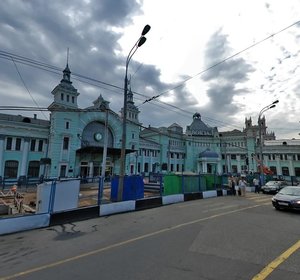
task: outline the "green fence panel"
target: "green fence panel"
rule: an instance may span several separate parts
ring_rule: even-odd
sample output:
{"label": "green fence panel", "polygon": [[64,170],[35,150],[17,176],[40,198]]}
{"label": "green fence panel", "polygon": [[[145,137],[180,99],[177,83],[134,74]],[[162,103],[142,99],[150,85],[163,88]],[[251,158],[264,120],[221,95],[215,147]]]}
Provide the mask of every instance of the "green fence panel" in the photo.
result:
{"label": "green fence panel", "polygon": [[176,194],[182,193],[182,180],[181,176],[175,175],[165,175],[163,179],[163,183],[164,187],[163,190],[163,195],[167,195]]}
{"label": "green fence panel", "polygon": [[184,186],[184,192],[187,193],[199,192],[199,187],[200,189],[199,182],[200,176],[184,176],[183,180]]}

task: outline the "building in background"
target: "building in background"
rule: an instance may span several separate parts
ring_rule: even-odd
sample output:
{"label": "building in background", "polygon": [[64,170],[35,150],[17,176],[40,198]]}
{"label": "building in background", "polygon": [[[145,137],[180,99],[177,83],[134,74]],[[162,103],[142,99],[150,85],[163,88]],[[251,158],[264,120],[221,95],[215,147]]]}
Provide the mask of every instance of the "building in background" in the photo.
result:
{"label": "building in background", "polygon": [[[122,130],[123,107],[119,114],[109,109],[109,103],[100,95],[89,108],[78,108],[77,101],[80,94],[73,85],[71,79],[71,72],[67,64],[63,72],[62,80],[52,91],[53,101],[47,109],[51,112],[49,121],[37,119],[36,115],[32,118],[7,114],[0,114],[0,180],[23,180],[27,178],[90,177],[100,176],[102,166],[104,150],[106,150],[105,167],[106,176],[119,173]],[[245,128],[238,130],[219,132],[217,127],[210,127],[203,122],[199,113],[195,113],[191,122],[184,131],[182,127],[175,123],[167,127],[151,127],[143,128],[139,120],[140,112],[134,103],[131,89],[129,87],[127,102],[126,174],[143,174],[147,175],[151,172],[165,173],[170,172],[178,173],[245,174],[259,171],[259,125],[253,125],[251,119],[245,119]],[[274,175],[293,176],[300,176],[300,140],[276,140],[274,132],[268,133],[264,116],[261,123],[264,163]]]}

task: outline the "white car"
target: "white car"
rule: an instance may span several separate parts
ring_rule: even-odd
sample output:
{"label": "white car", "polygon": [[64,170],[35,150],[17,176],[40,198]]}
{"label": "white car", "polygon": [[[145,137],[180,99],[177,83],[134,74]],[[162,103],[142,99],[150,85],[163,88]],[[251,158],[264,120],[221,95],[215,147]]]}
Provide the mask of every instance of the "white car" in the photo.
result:
{"label": "white car", "polygon": [[261,187],[261,191],[264,193],[272,193],[274,194],[281,190],[284,187],[288,185],[289,184],[285,181],[270,181],[265,184],[265,185]]}

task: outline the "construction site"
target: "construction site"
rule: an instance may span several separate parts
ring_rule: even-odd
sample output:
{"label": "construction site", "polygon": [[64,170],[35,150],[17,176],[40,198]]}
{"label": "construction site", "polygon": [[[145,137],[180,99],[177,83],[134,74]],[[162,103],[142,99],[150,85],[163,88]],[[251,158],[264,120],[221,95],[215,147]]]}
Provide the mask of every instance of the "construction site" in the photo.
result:
{"label": "construction site", "polygon": [[[0,193],[0,217],[6,217],[14,215],[18,215],[31,214],[36,213],[38,202],[39,204],[37,191],[38,191],[37,186],[33,186],[28,188],[18,188],[15,184],[8,189],[3,189]],[[98,201],[98,183],[90,183],[88,184],[81,184],[78,196],[78,207],[85,207],[95,205],[97,205]],[[103,192],[102,202],[106,203],[110,201],[110,188],[105,188]]]}

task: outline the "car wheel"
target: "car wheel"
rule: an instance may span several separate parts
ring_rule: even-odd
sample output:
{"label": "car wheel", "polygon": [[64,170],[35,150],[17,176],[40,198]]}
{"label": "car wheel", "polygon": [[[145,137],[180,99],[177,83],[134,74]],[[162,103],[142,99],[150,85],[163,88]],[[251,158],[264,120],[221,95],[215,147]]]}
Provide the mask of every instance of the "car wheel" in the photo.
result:
{"label": "car wheel", "polygon": [[281,210],[279,206],[274,206],[276,210]]}

